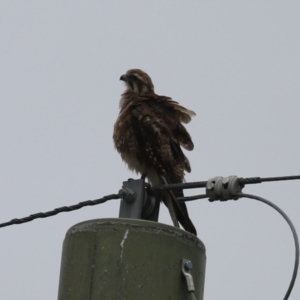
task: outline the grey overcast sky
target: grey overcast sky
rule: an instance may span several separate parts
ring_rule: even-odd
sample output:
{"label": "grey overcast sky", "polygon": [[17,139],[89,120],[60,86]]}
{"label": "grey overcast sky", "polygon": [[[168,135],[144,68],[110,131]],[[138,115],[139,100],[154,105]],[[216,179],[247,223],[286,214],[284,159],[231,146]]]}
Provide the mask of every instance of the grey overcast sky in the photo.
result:
{"label": "grey overcast sky", "polygon": [[[131,68],[141,68],[151,75],[158,94],[167,95],[187,107],[196,111],[197,115],[187,127],[193,137],[195,150],[187,154],[192,164],[192,173],[185,176],[187,181],[206,180],[215,176],[237,175],[241,177],[295,175],[300,173],[299,149],[300,73],[300,1],[114,1],[1,1],[0,6],[0,135],[1,139],[0,158],[0,222],[117,192],[123,181],[135,176],[126,167],[113,147],[112,138],[113,125],[117,116],[119,99],[124,87],[118,77]],[[294,243],[288,226],[278,213],[261,203],[244,198],[236,202],[211,203],[205,200],[188,203],[191,217],[207,250],[205,300],[225,300],[282,299],[290,281],[294,260]],[[11,300],[23,299],[48,300],[57,298],[62,242],[69,227],[84,220],[118,216],[119,204],[117,200],[105,204],[1,229],[0,268],[0,299]],[[281,207],[290,217],[300,233],[300,212],[299,181],[291,181],[248,186],[243,191],[265,197]],[[290,299],[300,299],[300,280],[298,279]],[[172,224],[164,207],[159,218],[162,223]],[[186,195],[201,193],[201,190],[189,190]]]}

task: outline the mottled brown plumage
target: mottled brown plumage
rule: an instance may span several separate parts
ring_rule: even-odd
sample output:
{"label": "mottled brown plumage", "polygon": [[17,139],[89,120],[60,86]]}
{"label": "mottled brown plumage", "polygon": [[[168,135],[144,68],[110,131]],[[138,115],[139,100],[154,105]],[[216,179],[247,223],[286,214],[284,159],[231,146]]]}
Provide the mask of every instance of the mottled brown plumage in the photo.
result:
{"label": "mottled brown plumage", "polygon": [[[154,86],[150,77],[144,71],[137,69],[131,69],[126,74],[121,76],[120,80],[124,81],[127,89],[122,95],[120,102],[120,114],[114,126],[114,132],[113,137],[115,146],[117,150],[130,169],[147,177],[150,183],[155,186],[167,183],[180,183],[184,181],[184,173],[191,171],[190,163],[182,151],[181,146],[187,150],[193,150],[194,146],[189,134],[182,123],[188,123],[195,114],[194,112],[185,108],[168,97],[155,94],[154,90]],[[172,193],[165,192],[162,198],[165,203],[169,206],[173,205],[176,217],[183,227],[191,233],[196,234],[196,230],[188,216],[188,212],[184,203],[177,203],[174,197],[179,197],[183,195],[183,192],[177,190]],[[172,197],[172,202],[167,200]]]}

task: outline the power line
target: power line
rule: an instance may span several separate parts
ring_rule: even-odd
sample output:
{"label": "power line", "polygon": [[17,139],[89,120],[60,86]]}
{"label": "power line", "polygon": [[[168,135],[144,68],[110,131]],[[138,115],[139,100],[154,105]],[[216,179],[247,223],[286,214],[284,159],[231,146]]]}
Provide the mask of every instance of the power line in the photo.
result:
{"label": "power line", "polygon": [[285,220],[288,224],[292,232],[294,240],[295,246],[295,257],[293,273],[288,289],[283,299],[283,300],[287,300],[289,297],[291,293],[295,283],[297,276],[299,264],[299,241],[296,230],[292,222],[288,216],[287,216],[283,210],[276,205],[270,201],[264,198],[250,194],[238,193],[237,196],[239,197],[243,197],[256,200],[264,203],[268,205],[277,211]]}
{"label": "power line", "polygon": [[[256,184],[265,182],[280,181],[294,180],[298,180],[300,179],[300,175],[295,175],[297,176],[290,176],[272,177],[260,178],[262,177],[241,178],[239,178],[240,184],[243,185],[252,184]],[[183,189],[204,188],[206,187],[207,183],[207,181],[198,181],[200,182],[195,182],[183,183],[173,184],[163,185],[158,187],[152,188],[150,189],[159,190],[166,190]]]}
{"label": "power line", "polygon": [[120,198],[120,195],[116,194],[111,194],[98,199],[92,200],[87,200],[74,205],[60,207],[50,211],[36,213],[26,217],[19,219],[15,218],[8,222],[0,224],[0,228],[3,227],[25,223],[40,218],[45,218],[53,216],[63,212],[68,212],[80,209],[83,207],[87,206],[91,206],[103,203],[109,200],[118,199]]}

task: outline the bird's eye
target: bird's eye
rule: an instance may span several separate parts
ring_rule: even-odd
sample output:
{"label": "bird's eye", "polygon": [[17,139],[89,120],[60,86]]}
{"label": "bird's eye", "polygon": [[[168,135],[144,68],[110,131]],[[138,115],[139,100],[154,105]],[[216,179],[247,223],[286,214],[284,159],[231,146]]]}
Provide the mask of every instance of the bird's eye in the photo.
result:
{"label": "bird's eye", "polygon": [[130,80],[134,81],[138,79],[136,75],[130,75]]}

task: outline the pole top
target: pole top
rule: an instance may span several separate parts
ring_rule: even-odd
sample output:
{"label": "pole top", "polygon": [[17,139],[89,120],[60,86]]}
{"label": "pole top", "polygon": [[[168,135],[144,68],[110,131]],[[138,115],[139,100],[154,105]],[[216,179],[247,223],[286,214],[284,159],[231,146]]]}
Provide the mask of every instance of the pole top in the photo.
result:
{"label": "pole top", "polygon": [[198,238],[192,234],[179,228],[165,224],[160,223],[156,222],[143,220],[139,219],[115,218],[105,218],[103,219],[94,219],[78,223],[72,226],[66,233],[66,237],[70,235],[87,231],[94,232],[101,231],[105,229],[110,230],[123,231],[128,229],[129,230],[163,235],[174,236],[178,239],[188,243],[193,244],[200,248],[205,255],[205,247],[202,241]]}

